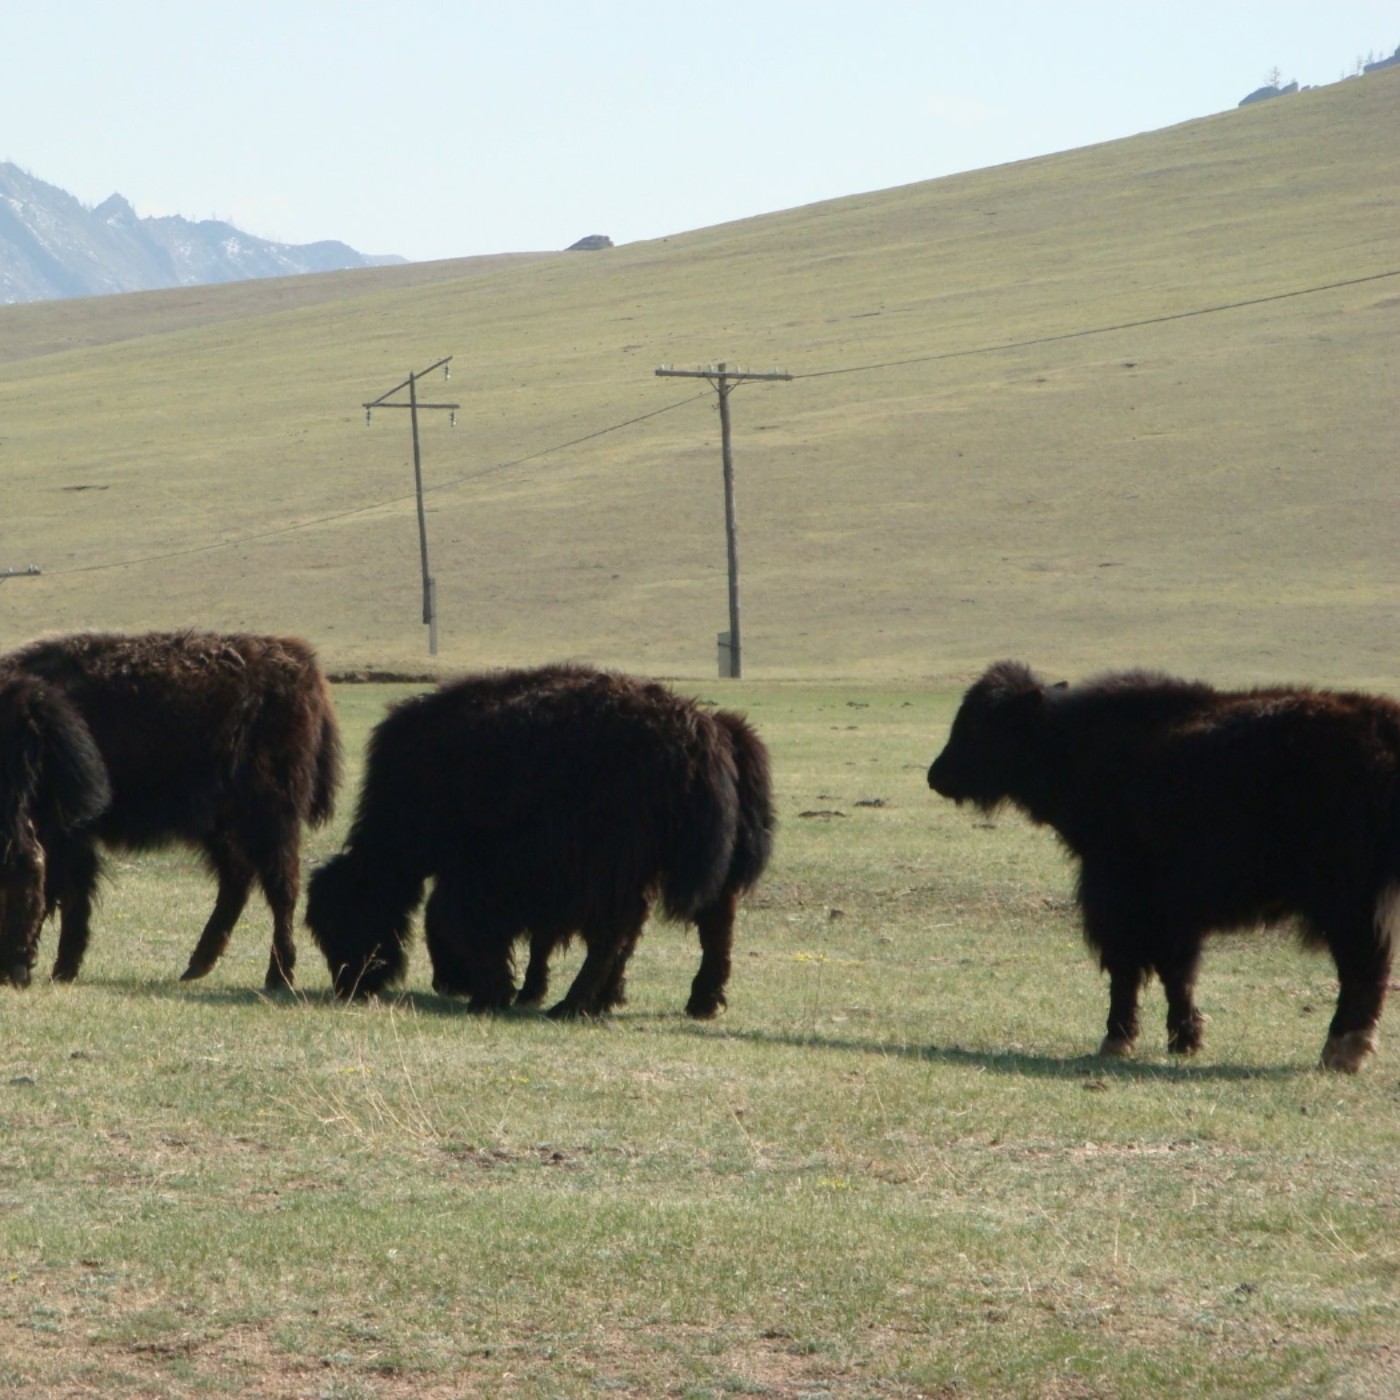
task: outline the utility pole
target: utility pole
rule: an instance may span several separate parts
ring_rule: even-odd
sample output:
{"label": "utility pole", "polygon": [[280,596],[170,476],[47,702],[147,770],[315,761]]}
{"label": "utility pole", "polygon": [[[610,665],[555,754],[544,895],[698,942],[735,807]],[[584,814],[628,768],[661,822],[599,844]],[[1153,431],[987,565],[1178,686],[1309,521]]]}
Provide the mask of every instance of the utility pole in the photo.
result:
{"label": "utility pole", "polygon": [[[418,403],[416,381],[439,368],[443,368],[445,379],[450,377],[450,362],[454,356],[447,356],[421,371],[410,374],[407,380],[391,389],[374,401],[364,403],[367,426],[372,420],[373,411],[378,408],[406,408],[410,411],[423,592],[423,623],[429,627],[429,653],[436,656],[438,648],[436,594],[435,579],[430,575],[418,417],[419,410],[450,410],[450,426],[455,427],[458,403]],[[390,402],[391,397],[406,389],[409,394],[408,402]]]}
{"label": "utility pole", "polygon": [[729,395],[735,384],[753,381],[791,381],[792,374],[776,370],[765,373],[737,369],[731,370],[723,362],[705,369],[688,371],[663,366],[654,371],[658,377],[707,378],[717,389],[721,422],[722,454],[728,569],[729,631],[719,637],[721,677],[738,678],[742,677],[742,646],[738,570],[738,527],[735,500]]}

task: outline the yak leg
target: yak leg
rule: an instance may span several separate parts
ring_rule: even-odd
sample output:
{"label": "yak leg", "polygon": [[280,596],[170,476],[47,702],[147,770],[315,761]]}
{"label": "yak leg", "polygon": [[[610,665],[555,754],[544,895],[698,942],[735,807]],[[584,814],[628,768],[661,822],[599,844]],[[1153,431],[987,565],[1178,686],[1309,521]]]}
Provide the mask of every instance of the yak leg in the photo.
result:
{"label": "yak leg", "polygon": [[54,981],[68,982],[77,978],[90,938],[90,922],[100,863],[96,850],[90,840],[69,839],[51,853],[46,874],[46,901],[51,910],[56,904],[60,909],[60,934],[56,958],[51,975]]}
{"label": "yak leg", "polygon": [[645,912],[634,929],[624,940],[620,941],[615,949],[606,981],[598,993],[593,1010],[594,1014],[601,1014],[626,1004],[626,971],[646,918]]}
{"label": "yak leg", "polygon": [[1168,1052],[1180,1054],[1194,1054],[1200,1049],[1203,1039],[1204,1018],[1194,1004],[1193,994],[1200,961],[1200,944],[1184,951],[1176,961],[1158,964],[1157,971],[1162,980],[1167,1001]]}
{"label": "yak leg", "polygon": [[1127,951],[1142,944],[1134,939],[1133,911],[1135,882],[1117,868],[1114,862],[1086,862],[1081,870],[1079,898],[1083,916],[1085,937],[1090,946],[1099,950],[1101,967],[1110,977],[1110,1002],[1106,1032],[1098,1053],[1109,1057],[1129,1054],[1139,1034],[1138,1001],[1147,972],[1140,957]]}
{"label": "yak leg", "polygon": [[0,982],[22,988],[29,985],[37,955],[39,935],[46,913],[44,854],[36,840],[30,840],[21,851],[11,853],[18,857],[0,879]]}
{"label": "yak leg", "polygon": [[536,930],[530,934],[528,960],[523,982],[516,999],[516,1005],[537,1005],[543,1001],[548,991],[549,977],[549,958],[555,946],[567,940],[567,934],[562,936],[552,931]]}
{"label": "yak leg", "polygon": [[648,916],[649,900],[639,895],[632,904],[607,918],[589,917],[581,931],[587,952],[581,968],[565,997],[549,1010],[549,1016],[559,1019],[598,1015],[622,1002],[625,996],[625,968]]}
{"label": "yak leg", "polygon": [[187,981],[203,977],[214,967],[227,947],[232,931],[246,904],[254,878],[252,866],[243,853],[228,842],[211,840],[206,849],[217,878],[218,884],[215,906],[208,919],[181,979]]}
{"label": "yak leg", "polygon": [[1378,1042],[1377,1030],[1388,982],[1393,951],[1390,941],[1368,918],[1363,926],[1358,920],[1350,940],[1328,939],[1340,980],[1338,1001],[1321,1057],[1322,1066],[1327,1069],[1354,1074],[1375,1050]]}
{"label": "yak leg", "polygon": [[687,1014],[698,1019],[710,1018],[727,1005],[724,989],[730,976],[733,933],[738,903],[738,891],[725,889],[714,903],[699,912],[696,922],[702,953],[701,964],[693,981],[686,1009]]}
{"label": "yak leg", "polygon": [[444,996],[469,996],[473,991],[471,969],[464,951],[466,932],[461,899],[446,877],[439,877],[426,902],[423,918],[425,941],[433,972],[432,984],[435,992]]}
{"label": "yak leg", "polygon": [[512,972],[510,950],[519,929],[508,919],[483,917],[473,920],[463,962],[466,970],[467,986],[470,992],[470,1008],[475,1011],[493,1011],[509,1007],[515,995],[515,985]]}
{"label": "yak leg", "polygon": [[265,985],[268,992],[292,987],[296,955],[293,931],[300,881],[299,826],[294,820],[272,824],[264,836],[269,843],[259,854],[257,864],[259,881],[273,916],[273,934]]}
{"label": "yak leg", "polygon": [[472,1011],[494,1011],[510,1006],[515,990],[510,958],[511,947],[518,930],[510,915],[502,909],[492,907],[487,890],[474,885],[460,873],[438,877],[424,913],[425,939],[434,970],[433,987],[441,995],[468,995]]}
{"label": "yak leg", "polygon": [[1146,970],[1134,962],[1113,960],[1105,957],[1104,964],[1110,979],[1110,1003],[1105,1036],[1097,1052],[1103,1056],[1121,1057],[1130,1053],[1138,1037],[1139,1031],[1138,1007],[1140,992],[1146,976]]}

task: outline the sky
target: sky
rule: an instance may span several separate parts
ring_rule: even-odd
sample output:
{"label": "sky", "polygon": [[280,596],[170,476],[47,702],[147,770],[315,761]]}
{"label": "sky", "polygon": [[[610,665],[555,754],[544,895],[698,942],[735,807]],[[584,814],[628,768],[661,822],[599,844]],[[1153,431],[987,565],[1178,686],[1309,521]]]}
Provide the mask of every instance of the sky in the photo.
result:
{"label": "sky", "polygon": [[293,244],[336,238],[363,252],[422,260],[563,247],[590,233],[627,243],[1128,136],[1229,109],[1275,71],[1305,86],[1332,82],[1400,46],[1400,0],[842,0],[750,0],[747,5],[679,4],[672,0],[425,0],[403,5],[347,0],[0,0],[0,157],[93,206],[116,191],[143,214],[227,219],[248,233]]}

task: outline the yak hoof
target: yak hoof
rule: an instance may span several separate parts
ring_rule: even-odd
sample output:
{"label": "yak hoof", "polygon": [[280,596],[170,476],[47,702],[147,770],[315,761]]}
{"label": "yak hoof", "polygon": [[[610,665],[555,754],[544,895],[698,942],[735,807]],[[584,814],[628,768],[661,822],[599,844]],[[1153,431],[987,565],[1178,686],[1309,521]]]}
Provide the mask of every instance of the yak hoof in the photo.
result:
{"label": "yak hoof", "polygon": [[180,980],[186,982],[200,979],[207,975],[211,968],[206,965],[201,965],[191,962],[181,975]]}
{"label": "yak hoof", "polygon": [[51,973],[51,980],[60,983],[70,983],[76,980],[78,973],[78,968],[56,963]]}
{"label": "yak hoof", "polygon": [[1321,1059],[1322,1067],[1332,1071],[1355,1074],[1366,1060],[1377,1049],[1378,1037],[1374,1026],[1328,1038],[1324,1046]]}
{"label": "yak hoof", "polygon": [[269,993],[273,993],[292,990],[294,986],[292,975],[279,966],[275,968],[269,968],[265,978],[264,990]]}
{"label": "yak hoof", "polygon": [[691,998],[686,1007],[686,1014],[692,1018],[706,1020],[715,1018],[719,1012],[727,1006],[726,999],[721,995],[716,997],[700,998]]}
{"label": "yak hoof", "polygon": [[1120,1036],[1106,1035],[1099,1048],[1098,1053],[1102,1057],[1122,1058],[1131,1054],[1134,1044],[1133,1039]]}

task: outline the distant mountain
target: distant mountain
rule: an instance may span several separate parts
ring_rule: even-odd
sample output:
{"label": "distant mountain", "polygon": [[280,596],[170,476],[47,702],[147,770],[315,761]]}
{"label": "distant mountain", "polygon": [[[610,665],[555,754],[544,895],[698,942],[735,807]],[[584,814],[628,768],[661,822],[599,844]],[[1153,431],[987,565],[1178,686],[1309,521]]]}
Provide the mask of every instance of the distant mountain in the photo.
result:
{"label": "distant mountain", "polygon": [[364,255],[337,240],[292,246],[251,236],[222,221],[193,221],[177,216],[140,218],[126,199],[115,193],[95,208],[88,208],[73,196],[28,174],[14,164],[0,162],[0,304],[16,303],[227,282],[402,263],[402,257]]}

